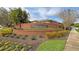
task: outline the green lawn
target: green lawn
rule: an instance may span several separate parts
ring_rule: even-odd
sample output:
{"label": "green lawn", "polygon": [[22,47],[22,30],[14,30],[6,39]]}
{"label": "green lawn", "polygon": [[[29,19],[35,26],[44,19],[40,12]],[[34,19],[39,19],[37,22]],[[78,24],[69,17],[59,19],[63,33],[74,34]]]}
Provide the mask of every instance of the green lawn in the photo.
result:
{"label": "green lawn", "polygon": [[38,46],[37,51],[63,51],[64,49],[65,44],[66,40],[49,40],[39,45],[39,48]]}

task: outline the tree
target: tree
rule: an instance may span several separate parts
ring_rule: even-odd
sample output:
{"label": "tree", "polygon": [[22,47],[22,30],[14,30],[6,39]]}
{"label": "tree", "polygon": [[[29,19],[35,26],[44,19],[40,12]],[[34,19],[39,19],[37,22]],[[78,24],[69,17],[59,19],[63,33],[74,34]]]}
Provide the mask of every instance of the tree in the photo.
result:
{"label": "tree", "polygon": [[68,10],[64,10],[57,15],[65,21],[63,21],[64,29],[66,29],[67,27],[71,27],[69,26],[75,22],[78,15],[79,14],[75,11],[77,10],[66,9]]}
{"label": "tree", "polygon": [[46,20],[49,22],[53,22],[54,21],[50,19]]}
{"label": "tree", "polygon": [[18,11],[17,16],[18,23],[20,24],[20,29],[21,27],[21,22],[22,24],[24,20],[23,17],[22,10],[23,9],[19,8],[16,10]]}
{"label": "tree", "polygon": [[10,19],[12,23],[16,24],[20,24],[20,29],[21,27],[21,23],[26,23],[30,22],[28,19],[28,13],[24,10],[23,10],[20,8],[13,8],[15,9],[10,9],[11,11],[9,13]]}
{"label": "tree", "polygon": [[16,8],[11,9],[10,7],[9,15],[9,19],[13,24],[17,24],[19,21],[18,22],[17,17],[18,13],[17,8]]}
{"label": "tree", "polygon": [[29,23],[31,21],[28,20],[29,16],[29,14],[25,11],[23,11],[22,14],[22,20],[23,18],[22,23]]}
{"label": "tree", "polygon": [[10,22],[8,18],[8,12],[5,8],[1,7],[0,10],[0,25],[7,26],[7,24],[11,23]]}
{"label": "tree", "polygon": [[78,27],[79,27],[79,23],[75,23],[71,26]]}

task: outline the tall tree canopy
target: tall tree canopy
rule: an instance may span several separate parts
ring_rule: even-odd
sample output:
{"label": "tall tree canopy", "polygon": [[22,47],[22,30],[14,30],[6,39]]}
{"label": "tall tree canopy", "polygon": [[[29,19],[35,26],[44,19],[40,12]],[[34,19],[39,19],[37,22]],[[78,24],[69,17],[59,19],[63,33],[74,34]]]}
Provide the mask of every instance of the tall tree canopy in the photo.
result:
{"label": "tall tree canopy", "polygon": [[10,8],[9,17],[10,21],[15,24],[20,23],[26,23],[30,22],[28,19],[28,13],[24,10],[23,10],[20,8],[12,8],[11,10]]}

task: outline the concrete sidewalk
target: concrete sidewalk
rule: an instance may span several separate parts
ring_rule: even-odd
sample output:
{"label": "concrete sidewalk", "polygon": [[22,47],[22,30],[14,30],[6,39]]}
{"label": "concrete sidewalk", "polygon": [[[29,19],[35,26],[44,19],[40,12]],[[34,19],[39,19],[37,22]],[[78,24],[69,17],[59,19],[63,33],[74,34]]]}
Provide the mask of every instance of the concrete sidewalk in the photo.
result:
{"label": "concrete sidewalk", "polygon": [[64,51],[79,51],[79,32],[78,32],[74,29],[72,29],[67,40],[66,45]]}

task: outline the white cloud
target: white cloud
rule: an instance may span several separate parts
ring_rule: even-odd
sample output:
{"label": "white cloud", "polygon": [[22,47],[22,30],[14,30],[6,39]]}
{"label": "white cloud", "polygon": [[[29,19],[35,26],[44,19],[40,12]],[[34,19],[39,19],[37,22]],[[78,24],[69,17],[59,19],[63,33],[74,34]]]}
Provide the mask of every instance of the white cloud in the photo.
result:
{"label": "white cloud", "polygon": [[38,11],[39,14],[42,19],[48,18],[46,16],[47,11],[46,8],[39,8]]}
{"label": "white cloud", "polygon": [[[37,19],[35,20],[39,19],[37,20],[47,19],[49,15],[50,16],[51,16],[55,15],[61,11],[61,8],[52,8],[47,7],[43,8],[34,8],[36,9],[30,12],[29,10],[29,12],[31,15],[31,19],[35,19],[33,20]],[[38,13],[39,15],[40,16],[33,14],[34,13]],[[26,10],[28,10],[27,8]]]}
{"label": "white cloud", "polygon": [[58,14],[61,10],[61,8],[51,8],[47,13],[48,16],[50,16]]}
{"label": "white cloud", "polygon": [[75,23],[79,23],[79,19],[76,19]]}

